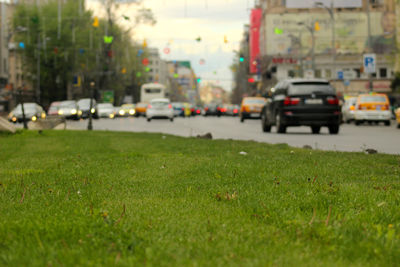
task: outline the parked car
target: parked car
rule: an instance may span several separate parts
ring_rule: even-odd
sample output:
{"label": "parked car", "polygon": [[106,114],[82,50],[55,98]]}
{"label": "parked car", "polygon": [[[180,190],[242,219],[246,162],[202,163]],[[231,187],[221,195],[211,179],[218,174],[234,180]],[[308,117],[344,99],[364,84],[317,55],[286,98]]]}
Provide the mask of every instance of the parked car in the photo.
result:
{"label": "parked car", "polygon": [[137,117],[141,116],[145,116],[146,115],[146,111],[148,104],[146,103],[140,102],[136,104],[135,112],[136,110],[135,116]]}
{"label": "parked car", "polygon": [[399,128],[400,130],[400,107],[395,110],[397,124],[397,128]]}
{"label": "parked car", "polygon": [[92,113],[92,115],[94,118],[98,118],[96,107],[97,104],[95,99],[92,100],[92,108],[90,108],[90,99],[88,98],[84,98],[86,99],[82,99],[77,102],[79,110],[82,112],[81,118],[88,118],[90,113]]}
{"label": "parked car", "polygon": [[99,103],[98,105],[97,103],[97,108],[98,116],[101,118],[107,118],[114,119],[115,117],[116,112],[115,111],[115,107],[110,103]]}
{"label": "parked car", "polygon": [[161,98],[157,99],[153,99],[148,106],[146,112],[146,117],[149,122],[153,119],[168,119],[171,121],[175,120],[174,119],[174,113],[172,105],[169,100],[169,99],[164,98]]}
{"label": "parked car", "polygon": [[183,104],[179,102],[173,102],[172,105],[174,112],[174,116],[177,117],[184,117],[185,115],[185,109]]}
{"label": "parked car", "polygon": [[55,101],[57,102],[53,102],[51,103],[47,113],[49,115],[58,115],[58,113],[59,107],[61,102],[59,101]]}
{"label": "parked car", "polygon": [[[35,121],[40,118],[44,119],[46,118],[46,114],[42,107],[35,103],[24,103],[23,106],[25,115],[25,121],[31,121],[29,120]],[[9,114],[8,116],[8,120],[15,123],[19,122],[23,122],[23,118],[22,105],[18,104]]]}
{"label": "parked car", "polygon": [[82,114],[82,113],[81,109],[80,111],[76,102],[77,101],[71,100],[67,100],[69,101],[62,101],[60,104],[58,112],[58,115],[67,119],[72,119],[79,120]]}
{"label": "parked car", "polygon": [[287,127],[292,126],[310,126],[313,134],[319,134],[321,127],[328,127],[330,134],[339,134],[341,115],[341,110],[338,97],[336,95],[335,90],[326,80],[310,79],[290,79],[279,82],[274,88],[271,96],[268,100],[261,113],[262,128],[264,132],[270,132],[272,126],[276,126],[277,132],[282,133],[286,132]]}
{"label": "parked car", "polygon": [[242,101],[240,112],[240,120],[242,123],[246,119],[260,119],[261,117],[261,111],[267,100],[263,97],[244,97]]}
{"label": "parked car", "polygon": [[359,125],[364,122],[370,122],[370,123],[374,122],[378,123],[383,121],[386,126],[390,126],[391,122],[391,116],[390,105],[389,100],[386,94],[376,93],[370,94],[362,94],[358,96],[356,105],[355,118],[355,124]]}
{"label": "parked car", "polygon": [[349,123],[352,121],[354,121],[354,115],[356,107],[357,97],[352,97],[346,100],[345,101],[342,107],[342,118],[343,122],[348,123]]}
{"label": "parked car", "polygon": [[204,116],[221,116],[221,106],[216,103],[213,103],[205,105],[204,110]]}

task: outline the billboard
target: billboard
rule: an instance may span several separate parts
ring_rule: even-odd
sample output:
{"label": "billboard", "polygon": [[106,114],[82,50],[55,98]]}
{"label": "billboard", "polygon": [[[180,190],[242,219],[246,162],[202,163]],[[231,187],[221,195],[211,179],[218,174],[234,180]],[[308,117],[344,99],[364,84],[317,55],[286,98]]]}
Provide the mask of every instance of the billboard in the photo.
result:
{"label": "billboard", "polygon": [[[310,52],[312,41],[310,30],[306,26],[313,29],[316,21],[320,29],[314,32],[315,36],[315,53],[319,54],[324,53],[331,53],[332,49],[332,23],[329,12],[322,13],[272,14],[267,16],[266,25],[266,47],[267,55],[284,55],[299,56],[307,54]],[[394,13],[390,12],[371,12],[370,16],[371,22],[371,45],[368,40],[368,26],[367,15],[363,12],[355,12],[347,13],[344,12],[335,14],[335,45],[336,53],[341,54],[358,54],[367,52],[381,54],[388,54],[396,52],[396,17]],[[298,25],[302,22],[304,25]]]}
{"label": "billboard", "polygon": [[331,6],[331,1],[333,1],[334,7],[339,8],[357,8],[362,7],[362,0],[334,0],[336,1],[330,0],[300,0],[302,1],[296,0],[286,0],[286,7],[289,8],[304,8],[306,9],[315,7],[315,6],[317,2],[322,3],[326,6]]}
{"label": "billboard", "polygon": [[249,65],[250,73],[254,74],[257,73],[259,56],[260,52],[260,30],[262,15],[262,9],[258,8],[260,9],[252,9],[250,19],[249,47],[250,49],[250,60]]}

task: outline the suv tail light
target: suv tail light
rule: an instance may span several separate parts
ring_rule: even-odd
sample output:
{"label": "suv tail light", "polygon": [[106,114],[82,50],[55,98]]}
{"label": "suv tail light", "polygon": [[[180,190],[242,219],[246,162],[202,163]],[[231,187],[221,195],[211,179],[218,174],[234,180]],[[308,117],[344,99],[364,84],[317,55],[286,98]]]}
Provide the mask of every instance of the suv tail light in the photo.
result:
{"label": "suv tail light", "polygon": [[333,105],[339,105],[339,99],[336,97],[327,97],[327,99],[326,99],[328,103],[328,104]]}
{"label": "suv tail light", "polygon": [[169,109],[172,109],[172,105],[170,103],[168,106]]}
{"label": "suv tail light", "polygon": [[296,98],[286,97],[284,100],[284,104],[285,106],[296,105],[300,103],[300,98]]}
{"label": "suv tail light", "polygon": [[149,104],[147,108],[150,109],[152,108],[152,105]]}

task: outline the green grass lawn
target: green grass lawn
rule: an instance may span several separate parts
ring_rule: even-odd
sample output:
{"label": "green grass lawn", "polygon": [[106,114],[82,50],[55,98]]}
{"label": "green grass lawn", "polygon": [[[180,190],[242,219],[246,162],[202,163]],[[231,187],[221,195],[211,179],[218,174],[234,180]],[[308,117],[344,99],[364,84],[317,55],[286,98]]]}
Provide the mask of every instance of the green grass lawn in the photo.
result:
{"label": "green grass lawn", "polygon": [[[20,266],[135,265],[164,266],[392,266],[400,265],[400,157],[391,155],[329,152],[290,148],[286,145],[270,145],[255,142],[189,139],[165,135],[103,132],[45,131],[41,134],[32,130],[12,135],[0,134],[0,265]],[[241,150],[249,154],[240,155]]]}

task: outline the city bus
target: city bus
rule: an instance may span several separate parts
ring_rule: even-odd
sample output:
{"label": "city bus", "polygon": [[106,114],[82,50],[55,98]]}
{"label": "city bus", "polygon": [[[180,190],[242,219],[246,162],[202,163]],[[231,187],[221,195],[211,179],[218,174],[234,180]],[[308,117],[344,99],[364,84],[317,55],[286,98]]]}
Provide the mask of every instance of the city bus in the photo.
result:
{"label": "city bus", "polygon": [[148,84],[143,84],[141,87],[141,100],[140,102],[144,103],[148,103],[152,100],[158,98],[169,98],[169,94],[167,89],[164,85],[157,83],[146,83]]}

